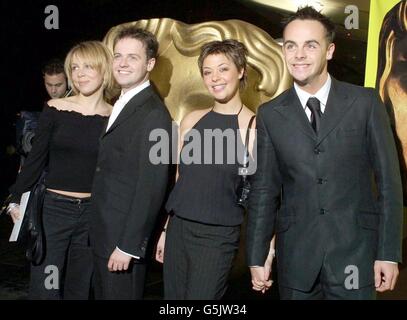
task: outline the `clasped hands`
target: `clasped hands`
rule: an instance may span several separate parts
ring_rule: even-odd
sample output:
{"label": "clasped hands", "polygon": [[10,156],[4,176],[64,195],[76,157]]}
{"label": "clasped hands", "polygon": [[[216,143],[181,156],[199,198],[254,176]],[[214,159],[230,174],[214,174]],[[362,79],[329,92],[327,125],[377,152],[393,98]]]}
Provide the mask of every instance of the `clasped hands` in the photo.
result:
{"label": "clasped hands", "polygon": [[[394,289],[399,273],[397,264],[390,263],[383,261],[375,261],[374,267],[375,279],[375,283],[376,291],[381,292],[390,291]],[[273,281],[270,279],[272,267],[272,263],[274,256],[274,250],[271,249],[269,254],[263,267],[259,266],[254,267],[250,267],[251,276],[252,280],[253,290],[258,291],[265,293],[272,285]]]}
{"label": "clasped hands", "polygon": [[264,266],[258,266],[250,267],[251,276],[252,280],[252,289],[264,293],[272,286],[273,280],[271,280],[272,263],[274,258],[275,253],[274,249],[270,249],[268,256],[265,262]]}

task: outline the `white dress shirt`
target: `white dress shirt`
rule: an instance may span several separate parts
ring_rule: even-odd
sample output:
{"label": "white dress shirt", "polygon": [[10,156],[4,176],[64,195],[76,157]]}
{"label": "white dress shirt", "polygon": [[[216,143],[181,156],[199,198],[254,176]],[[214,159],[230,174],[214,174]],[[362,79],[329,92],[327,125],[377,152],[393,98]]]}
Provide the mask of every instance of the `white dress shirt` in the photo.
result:
{"label": "white dress shirt", "polygon": [[[148,87],[150,83],[148,79],[147,81],[123,94],[123,90],[121,95],[114,105],[113,108],[112,112],[109,118],[108,123],[106,130],[106,133],[108,130],[117,118],[126,105],[133,97],[144,89]],[[116,249],[123,253],[136,259],[140,259],[140,257],[139,256],[135,256],[123,251],[118,247],[116,245]]]}
{"label": "white dress shirt", "polygon": [[311,116],[311,111],[306,105],[307,102],[310,97],[314,97],[318,99],[320,103],[321,113],[323,114],[325,111],[326,105],[328,98],[331,86],[332,81],[330,76],[329,73],[326,81],[322,87],[313,95],[305,91],[299,87],[299,85],[294,82],[294,88],[300,100],[301,104],[304,109],[307,116],[310,122]]}
{"label": "white dress shirt", "polygon": [[150,81],[148,80],[146,81],[140,85],[130,90],[125,93],[122,92],[119,98],[116,102],[113,107],[112,112],[109,118],[108,123],[106,130],[107,131],[111,126],[117,118],[127,103],[137,94],[141,91],[146,88],[150,85]]}

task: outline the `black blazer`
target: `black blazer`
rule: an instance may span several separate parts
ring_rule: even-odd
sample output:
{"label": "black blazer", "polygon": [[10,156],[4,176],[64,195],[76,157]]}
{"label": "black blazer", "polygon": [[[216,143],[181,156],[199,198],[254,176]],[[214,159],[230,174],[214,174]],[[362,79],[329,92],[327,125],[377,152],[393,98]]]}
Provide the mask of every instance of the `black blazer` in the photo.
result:
{"label": "black blazer", "polygon": [[158,96],[151,87],[147,87],[130,100],[106,133],[101,136],[97,165],[93,183],[92,196],[93,215],[90,236],[92,246],[96,255],[108,259],[116,246],[127,253],[144,258],[148,242],[167,189],[169,164],[152,164],[149,158],[150,149],[158,142],[148,140],[151,130],[160,128],[171,134],[171,118],[167,109]]}
{"label": "black blazer", "polygon": [[290,89],[272,101],[260,106],[257,119],[258,168],[253,178],[248,217],[247,252],[249,265],[263,265],[267,256],[271,237],[276,233],[276,245],[277,265],[280,285],[305,291],[310,290],[324,262],[331,269],[336,278],[338,285],[343,284],[349,273],[345,273],[347,266],[357,266],[359,273],[359,287],[374,283],[373,268],[374,260],[401,261],[402,220],[403,204],[398,161],[394,140],[385,108],[375,90],[349,84],[333,79],[325,111],[322,117],[319,135],[315,134],[294,89]]}

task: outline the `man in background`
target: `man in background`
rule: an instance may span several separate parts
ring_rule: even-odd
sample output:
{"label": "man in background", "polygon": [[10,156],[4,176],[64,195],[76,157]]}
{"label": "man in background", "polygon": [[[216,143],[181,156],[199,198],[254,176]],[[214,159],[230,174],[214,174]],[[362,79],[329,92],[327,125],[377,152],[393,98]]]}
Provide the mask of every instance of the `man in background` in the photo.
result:
{"label": "man in background", "polygon": [[52,59],[46,63],[42,70],[43,77],[46,90],[51,99],[56,99],[64,97],[67,93],[68,86],[67,83],[67,79],[64,70],[64,65],[62,61],[58,59]]}
{"label": "man in background", "polygon": [[[20,165],[22,165],[31,148],[32,142],[35,135],[35,130],[37,126],[39,117],[41,112],[39,111],[22,111],[17,115],[16,128],[16,141],[17,151],[21,156]],[[53,58],[46,63],[42,69],[44,85],[50,99],[58,99],[69,95],[67,79],[64,69],[64,65],[63,61],[57,58]],[[47,96],[46,100],[48,100]]]}

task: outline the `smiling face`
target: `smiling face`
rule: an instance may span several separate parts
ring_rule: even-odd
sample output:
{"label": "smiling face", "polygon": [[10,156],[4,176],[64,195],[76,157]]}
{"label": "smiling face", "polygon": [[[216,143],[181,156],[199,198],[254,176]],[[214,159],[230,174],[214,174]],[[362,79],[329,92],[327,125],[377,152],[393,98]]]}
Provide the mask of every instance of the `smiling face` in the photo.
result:
{"label": "smiling face", "polygon": [[153,68],[155,64],[155,58],[147,59],[146,49],[141,41],[133,38],[123,38],[117,42],[114,48],[113,73],[116,80],[124,92],[136,87],[146,81],[149,77],[149,73]]}
{"label": "smiling face", "polygon": [[91,95],[99,90],[103,90],[103,75],[90,64],[89,62],[74,54],[72,58],[71,67],[72,72],[71,76],[72,78],[72,82],[77,91],[79,91],[82,95],[87,96]]}
{"label": "smiling face", "polygon": [[218,101],[223,103],[227,102],[239,94],[240,79],[242,78],[244,71],[243,69],[239,71],[234,63],[223,54],[215,54],[211,55],[208,55],[203,62],[202,69],[203,80],[206,87],[210,94]]}
{"label": "smiling face", "polygon": [[318,91],[323,85],[327,78],[327,62],[332,58],[335,47],[334,43],[328,43],[324,26],[320,22],[313,20],[294,20],[287,25],[284,31],[284,39],[283,52],[289,72],[293,77],[295,82],[306,91],[312,94]]}

